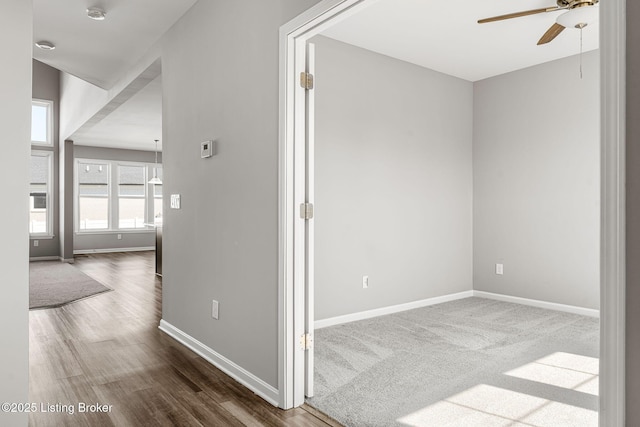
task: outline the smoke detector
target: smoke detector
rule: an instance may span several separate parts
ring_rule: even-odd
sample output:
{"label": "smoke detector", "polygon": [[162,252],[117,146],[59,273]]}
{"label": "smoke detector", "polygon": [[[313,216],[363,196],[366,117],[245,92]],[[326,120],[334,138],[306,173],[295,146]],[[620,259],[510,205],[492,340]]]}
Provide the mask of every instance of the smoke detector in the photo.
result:
{"label": "smoke detector", "polygon": [[34,44],[40,49],[50,51],[48,50],[53,50],[55,49],[55,45],[50,42],[46,41],[39,41]]}
{"label": "smoke detector", "polygon": [[106,12],[99,8],[94,7],[87,9],[87,16],[91,19],[95,20],[100,21],[104,20],[106,16]]}

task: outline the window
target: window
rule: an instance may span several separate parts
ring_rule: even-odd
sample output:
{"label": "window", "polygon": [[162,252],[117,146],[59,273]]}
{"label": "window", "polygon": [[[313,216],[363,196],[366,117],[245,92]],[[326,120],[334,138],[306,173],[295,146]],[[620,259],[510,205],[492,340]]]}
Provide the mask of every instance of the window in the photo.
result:
{"label": "window", "polygon": [[[162,184],[157,184],[152,186],[154,199],[153,212],[154,220],[162,220],[162,202],[163,204],[162,195]],[[154,176],[156,176],[161,180],[163,180],[163,169],[160,165],[160,167],[153,167],[152,169],[154,172]]]}
{"label": "window", "polygon": [[33,100],[32,103],[31,139],[33,144],[40,145],[53,145],[52,115],[53,105],[52,101],[38,100]]}
{"label": "window", "polygon": [[109,229],[109,163],[87,162],[79,162],[77,170],[78,194],[78,206],[79,230],[104,230]]}
{"label": "window", "polygon": [[145,228],[146,185],[145,172],[146,166],[128,166],[118,165],[118,181],[119,187],[118,191],[119,201],[119,214],[118,216],[120,229],[132,229]]}
{"label": "window", "polygon": [[31,236],[52,236],[52,216],[53,210],[51,205],[52,199],[51,195],[52,181],[52,152],[38,151],[32,151],[30,162],[30,208],[29,229]]}
{"label": "window", "polygon": [[148,224],[154,223],[154,217],[160,217],[162,210],[162,186],[148,184],[148,178],[155,172],[161,177],[162,171],[161,167],[154,171],[154,164],[100,160],[76,159],[76,231],[82,233],[123,232],[149,229]]}

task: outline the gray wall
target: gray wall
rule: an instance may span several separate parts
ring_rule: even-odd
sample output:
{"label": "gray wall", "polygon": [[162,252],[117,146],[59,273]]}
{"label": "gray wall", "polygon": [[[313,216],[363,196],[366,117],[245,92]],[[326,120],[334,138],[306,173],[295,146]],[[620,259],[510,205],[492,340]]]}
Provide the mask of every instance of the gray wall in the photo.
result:
{"label": "gray wall", "polygon": [[[597,51],[584,54],[584,79],[579,79],[579,57],[571,57],[477,82],[474,86],[474,290],[503,294],[595,309],[599,309],[599,121],[599,60]],[[504,276],[495,275],[495,263],[504,263]]]}
{"label": "gray wall", "polygon": [[[199,1],[166,35],[163,44],[163,139],[165,194],[181,193],[182,210],[164,209],[163,319],[195,338],[271,385],[277,387],[278,329],[278,73],[279,27],[314,4],[316,0],[254,0],[234,1]],[[200,141],[218,139],[218,154],[210,159],[200,159]],[[211,299],[220,301],[220,318],[216,321],[211,318]]]}
{"label": "gray wall", "polygon": [[[0,70],[0,139],[3,166],[0,170],[0,180],[5,201],[0,212],[0,233],[3,242],[0,246],[0,282],[2,286],[2,295],[0,299],[0,317],[2,348],[0,352],[0,402],[28,402],[28,289],[29,285],[28,270],[29,251],[28,246],[28,199],[32,66],[32,2],[21,0],[3,0],[0,4],[0,27],[5,37],[0,37],[0,50],[7,60]],[[8,414],[0,411],[0,425],[9,427],[27,425],[27,414]]]}
{"label": "gray wall", "polygon": [[627,67],[626,72],[627,78],[626,157],[626,236],[626,360],[626,426],[633,426],[640,425],[640,361],[640,261],[640,202],[640,51],[637,47],[640,43],[640,27],[632,24],[636,18],[640,19],[640,2],[627,1]]}
{"label": "gray wall", "polygon": [[59,155],[59,196],[58,200],[60,223],[59,222],[60,240],[60,256],[63,261],[73,262],[74,226],[74,191],[73,187],[74,181],[74,159],[73,155],[74,149],[73,141],[66,140],[60,142],[58,151]]}
{"label": "gray wall", "polygon": [[[127,231],[123,232],[94,233],[88,234],[76,233],[73,242],[74,250],[80,251],[108,249],[146,248],[155,246],[155,231],[151,230],[136,232]],[[140,162],[153,163],[155,160],[155,153],[148,151],[116,149],[85,146],[76,145],[73,150],[74,158]],[[160,164],[162,160],[160,152],[157,159]],[[121,234],[122,240],[117,240],[117,234]]]}
{"label": "gray wall", "polygon": [[[59,116],[60,94],[60,72],[56,69],[36,60],[33,60],[32,93],[33,98],[53,101],[53,147],[45,147],[34,145],[32,148],[37,150],[53,152],[52,165],[53,169],[52,200],[49,208],[53,210],[53,233],[54,237],[51,239],[44,239],[40,238],[30,239],[30,257],[41,257],[60,256],[59,197],[59,164],[58,157],[59,135]],[[34,247],[34,240],[38,240],[39,245]]]}
{"label": "gray wall", "polygon": [[[472,125],[473,87],[472,83],[324,37],[316,37],[314,41],[316,45],[316,138],[315,161],[316,194],[314,220],[316,234],[315,257],[315,298],[316,320],[459,292],[472,290]],[[362,275],[369,275],[369,289],[362,289]]]}

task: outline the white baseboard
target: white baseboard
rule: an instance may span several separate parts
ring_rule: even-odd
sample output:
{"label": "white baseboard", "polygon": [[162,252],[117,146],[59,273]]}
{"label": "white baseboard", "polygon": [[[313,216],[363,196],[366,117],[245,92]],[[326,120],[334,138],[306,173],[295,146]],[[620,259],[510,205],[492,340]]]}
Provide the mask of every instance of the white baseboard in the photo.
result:
{"label": "white baseboard", "polygon": [[541,308],[564,312],[586,316],[599,318],[600,316],[599,310],[580,307],[562,304],[530,299],[506,295],[474,290],[473,292],[473,296],[501,301],[514,303]]}
{"label": "white baseboard", "polygon": [[472,297],[478,297],[514,303],[541,308],[598,318],[599,316],[599,310],[530,299],[481,291],[472,290],[407,303],[339,316],[315,321],[314,328],[317,329],[385,315],[461,299]]}
{"label": "white baseboard", "polygon": [[314,328],[317,329],[371,318],[409,310],[461,299],[468,298],[473,296],[473,290],[436,297],[386,307],[350,314],[314,321]]}
{"label": "white baseboard", "polygon": [[55,261],[62,259],[58,256],[44,256],[40,257],[30,257],[29,259],[30,263],[32,261],[48,261],[57,260]]}
{"label": "white baseboard", "polygon": [[46,256],[42,257],[30,257],[29,260],[30,262],[35,261],[50,261],[54,260],[56,261],[60,261],[64,263],[68,263],[72,264],[76,261],[73,258],[67,259],[57,256]]}
{"label": "white baseboard", "polygon": [[274,406],[278,406],[280,396],[278,390],[223,356],[219,354],[212,349],[164,320],[160,321],[159,329],[187,347],[255,393]]}
{"label": "white baseboard", "polygon": [[151,246],[147,247],[140,247],[118,248],[94,249],[73,250],[74,255],[86,254],[105,253],[126,252],[147,251],[156,250],[155,246]]}

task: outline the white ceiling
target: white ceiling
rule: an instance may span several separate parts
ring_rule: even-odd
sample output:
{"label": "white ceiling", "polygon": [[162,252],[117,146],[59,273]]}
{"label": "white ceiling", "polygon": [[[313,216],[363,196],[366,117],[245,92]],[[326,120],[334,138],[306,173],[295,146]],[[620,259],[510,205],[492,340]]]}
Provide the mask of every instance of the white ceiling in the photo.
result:
{"label": "white ceiling", "polygon": [[154,139],[160,140],[157,150],[161,151],[162,145],[162,84],[161,77],[157,77],[107,116],[88,130],[80,133],[72,138],[77,145],[142,150],[155,150]]}
{"label": "white ceiling", "polygon": [[[33,26],[34,42],[43,40],[52,42],[57,48],[52,51],[44,51],[34,46],[33,51],[34,58],[53,67],[78,77],[104,89],[110,89],[197,0],[33,0],[34,19]],[[101,7],[107,14],[105,21],[95,21],[88,18],[85,11],[90,7]]]}
{"label": "white ceiling", "polygon": [[[78,77],[104,89],[109,89],[124,76],[159,39],[197,0],[33,0],[34,8],[33,36],[35,41],[45,40],[53,43],[57,48],[52,51],[44,51],[34,46],[32,57],[53,67]],[[75,144],[130,149],[154,150],[154,139],[162,139],[162,117],[161,106],[162,96],[161,79],[156,79],[116,109],[99,123],[92,126],[86,126],[73,137]],[[95,21],[88,18],[85,10],[90,7],[99,7],[106,11],[106,20]]]}
{"label": "white ceiling", "polygon": [[[324,35],[370,50],[468,80],[474,81],[579,53],[580,47],[580,31],[568,28],[548,45],[536,46],[537,41],[561,12],[547,13],[480,25],[476,21],[481,18],[554,5],[552,0],[456,0],[367,0],[370,4],[325,31]],[[34,47],[33,58],[106,89],[111,88],[197,0],[34,0],[34,41],[45,40],[55,43],[57,49],[48,52]],[[161,139],[162,94],[161,81],[159,77],[120,106],[98,124],[86,127],[75,139],[76,144],[147,150],[154,150],[154,139]],[[585,29],[583,34],[584,52],[598,47],[598,29],[596,24]],[[90,20],[86,15],[86,9],[92,6],[102,7],[107,12],[107,19],[99,22]]]}
{"label": "white ceiling", "polygon": [[[576,29],[565,29],[554,41],[537,47],[536,42],[564,11],[532,15],[493,23],[477,24],[478,19],[539,8],[555,6],[554,0],[455,0],[372,0],[370,5],[325,31],[323,35],[376,52],[470,81],[475,81],[580,53],[580,31]],[[584,52],[598,48],[598,23],[583,29],[583,48]]]}

